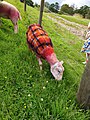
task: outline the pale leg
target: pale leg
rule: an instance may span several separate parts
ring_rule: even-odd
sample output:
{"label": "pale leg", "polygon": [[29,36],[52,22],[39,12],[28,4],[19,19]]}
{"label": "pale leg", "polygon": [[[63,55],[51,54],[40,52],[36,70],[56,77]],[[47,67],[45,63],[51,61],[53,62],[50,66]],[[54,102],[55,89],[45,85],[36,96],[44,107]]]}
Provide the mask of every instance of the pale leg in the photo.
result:
{"label": "pale leg", "polygon": [[14,26],[14,33],[17,33],[18,31],[18,25],[16,23]]}
{"label": "pale leg", "polygon": [[42,62],[40,58],[38,57],[37,56],[38,63],[39,61],[40,70],[42,70]]}
{"label": "pale leg", "polygon": [[17,24],[18,18],[14,19],[11,18],[11,20],[14,26],[14,33],[17,33],[18,31],[18,25]]}

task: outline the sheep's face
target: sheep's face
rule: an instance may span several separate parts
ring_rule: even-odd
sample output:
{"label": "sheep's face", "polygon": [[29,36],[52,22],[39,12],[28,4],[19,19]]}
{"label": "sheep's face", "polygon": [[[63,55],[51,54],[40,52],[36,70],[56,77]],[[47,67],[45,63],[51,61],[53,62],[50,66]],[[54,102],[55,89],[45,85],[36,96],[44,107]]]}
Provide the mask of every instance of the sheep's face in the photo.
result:
{"label": "sheep's face", "polygon": [[51,72],[53,76],[54,76],[56,80],[62,80],[62,79],[64,68],[62,65],[63,63],[63,61],[59,62],[58,62],[53,65],[51,65]]}

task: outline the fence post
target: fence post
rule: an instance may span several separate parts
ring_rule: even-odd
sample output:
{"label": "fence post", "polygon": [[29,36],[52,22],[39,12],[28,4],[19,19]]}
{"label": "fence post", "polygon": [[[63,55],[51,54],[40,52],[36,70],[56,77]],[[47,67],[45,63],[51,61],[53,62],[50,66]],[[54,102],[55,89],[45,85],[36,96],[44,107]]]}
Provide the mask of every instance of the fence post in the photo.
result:
{"label": "fence post", "polygon": [[81,106],[82,107],[86,109],[90,109],[90,58],[89,56],[89,60],[86,66],[83,74],[81,80],[79,88],[77,94],[77,100]]}
{"label": "fence post", "polygon": [[26,0],[24,0],[24,10],[26,13]]}
{"label": "fence post", "polygon": [[42,20],[43,13],[44,5],[44,0],[41,0],[40,11],[39,22],[38,22],[41,26]]}

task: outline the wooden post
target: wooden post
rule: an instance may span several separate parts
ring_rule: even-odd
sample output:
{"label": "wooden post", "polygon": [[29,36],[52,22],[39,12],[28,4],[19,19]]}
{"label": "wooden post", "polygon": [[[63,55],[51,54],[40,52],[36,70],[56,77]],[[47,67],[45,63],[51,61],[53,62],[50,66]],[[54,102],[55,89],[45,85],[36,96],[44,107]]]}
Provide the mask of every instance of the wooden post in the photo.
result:
{"label": "wooden post", "polygon": [[26,0],[24,0],[24,10],[26,13]]}
{"label": "wooden post", "polygon": [[43,13],[44,5],[44,0],[41,0],[40,11],[39,22],[38,22],[41,26],[42,20]]}
{"label": "wooden post", "polygon": [[80,84],[80,86],[78,90],[77,96],[77,100],[81,106],[82,107],[86,109],[90,109],[90,58],[89,56],[89,60],[86,66],[83,74],[82,77]]}

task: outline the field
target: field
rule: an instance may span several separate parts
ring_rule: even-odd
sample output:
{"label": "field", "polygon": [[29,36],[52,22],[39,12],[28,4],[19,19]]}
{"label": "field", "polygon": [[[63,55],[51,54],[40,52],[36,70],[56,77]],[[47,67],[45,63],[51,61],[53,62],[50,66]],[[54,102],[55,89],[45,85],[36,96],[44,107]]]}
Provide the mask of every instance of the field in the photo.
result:
{"label": "field", "polygon": [[[0,120],[90,120],[90,111],[88,110],[86,111],[80,108],[77,102],[76,97],[77,92],[81,78],[83,72],[85,67],[82,63],[85,59],[85,54],[81,53],[80,51],[83,44],[83,40],[63,27],[58,24],[58,23],[53,21],[47,17],[47,13],[43,13],[43,19],[42,24],[43,28],[47,31],[49,35],[52,40],[54,47],[54,49],[58,59],[64,61],[64,67],[65,69],[62,81],[56,81],[52,76],[50,72],[50,68],[48,63],[47,62],[43,60],[43,70],[41,71],[40,72],[38,62],[35,55],[29,50],[27,45],[26,42],[26,32],[29,25],[34,23],[38,23],[39,14],[39,10],[36,8],[34,8],[27,6],[27,10],[25,13],[23,9],[23,4],[16,0],[10,1],[12,0],[5,0],[16,6],[19,10],[21,13],[22,19],[23,20],[18,22],[19,30],[18,34],[14,34],[13,30],[13,26],[10,20],[8,20],[1,18],[2,22],[0,28]],[[88,20],[72,17],[72,22],[76,22],[76,18],[78,22],[79,20],[78,24],[87,26],[88,22]],[[66,19],[71,20],[70,16],[60,16]]]}

